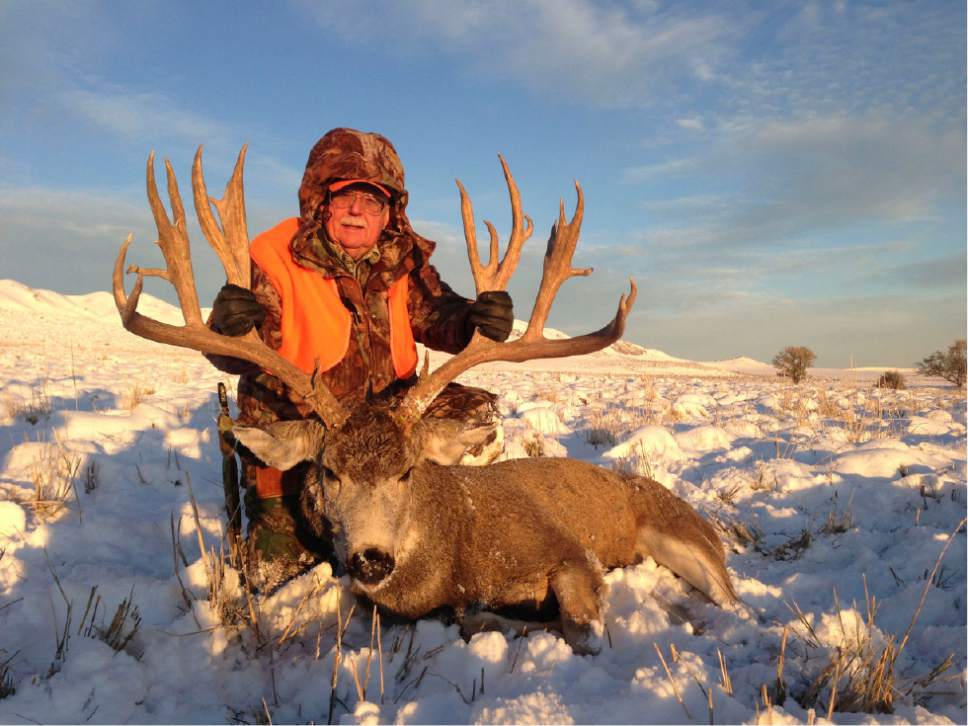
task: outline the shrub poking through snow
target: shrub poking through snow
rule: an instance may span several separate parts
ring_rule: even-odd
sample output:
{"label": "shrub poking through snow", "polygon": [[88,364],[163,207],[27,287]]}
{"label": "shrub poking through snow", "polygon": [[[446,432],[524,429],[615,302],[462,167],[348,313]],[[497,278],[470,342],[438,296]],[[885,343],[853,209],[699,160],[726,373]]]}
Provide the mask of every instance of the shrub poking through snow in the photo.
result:
{"label": "shrub poking through snow", "polygon": [[777,376],[790,378],[795,385],[801,382],[806,376],[806,371],[814,362],[816,355],[808,348],[801,346],[789,346],[774,356],[772,363],[777,370]]}
{"label": "shrub poking through snow", "polygon": [[966,339],[959,339],[950,345],[946,352],[936,351],[917,364],[919,374],[923,375],[940,377],[960,387],[964,387],[966,382]]}
{"label": "shrub poking through snow", "polygon": [[9,664],[14,656],[10,656],[0,664],[0,700],[14,694],[16,691],[13,681],[13,677],[11,673]]}
{"label": "shrub poking through snow", "polygon": [[879,388],[884,388],[894,390],[902,390],[906,388],[905,381],[903,376],[898,370],[892,370],[886,372],[880,376],[876,385]]}
{"label": "shrub poking through snow", "polygon": [[32,425],[36,425],[42,421],[47,421],[51,416],[53,408],[45,389],[38,390],[33,389],[29,401],[11,396],[4,397],[4,407],[6,411],[6,418],[12,420],[21,419]]}
{"label": "shrub poking through snow", "polygon": [[42,454],[34,464],[31,476],[33,487],[33,498],[29,503],[37,514],[43,516],[52,516],[57,513],[64,507],[69,496],[75,492],[75,479],[81,464],[81,458],[59,444],[46,444]]}
{"label": "shrub poking through snow", "polygon": [[141,618],[138,608],[133,602],[134,591],[133,586],[127,598],[123,600],[117,607],[111,621],[108,625],[97,625],[96,621],[102,601],[101,596],[97,594],[97,586],[92,586],[78,632],[88,637],[100,639],[115,651],[123,651],[128,644],[138,631],[141,622]]}

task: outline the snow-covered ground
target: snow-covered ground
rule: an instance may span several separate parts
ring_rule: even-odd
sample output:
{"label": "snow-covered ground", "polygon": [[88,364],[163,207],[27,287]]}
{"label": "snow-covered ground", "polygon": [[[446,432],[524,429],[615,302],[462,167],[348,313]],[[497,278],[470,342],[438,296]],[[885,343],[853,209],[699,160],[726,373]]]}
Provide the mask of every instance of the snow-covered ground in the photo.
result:
{"label": "snow-covered ground", "polygon": [[[68,297],[0,280],[0,723],[99,723],[382,722],[646,723],[825,722],[835,680],[833,723],[966,723],[966,551],[964,526],[953,535],[966,513],[965,394],[942,381],[908,377],[909,389],[895,392],[871,388],[878,371],[823,371],[797,387],[777,379],[771,366],[748,359],[699,364],[623,343],[610,350],[568,361],[488,366],[465,377],[501,394],[510,456],[565,456],[651,474],[720,526],[734,583],[754,617],[716,609],[653,561],[608,574],[607,644],[598,656],[575,656],[556,634],[538,631],[521,638],[488,632],[464,642],[455,628],[434,620],[374,624],[325,564],[268,598],[246,604],[231,568],[224,570],[221,608],[210,603],[209,589],[223,528],[221,462],[214,431],[217,380],[233,384],[194,353],[156,346],[122,331],[108,293]],[[166,303],[144,297],[142,310],[178,317]],[[198,530],[188,486],[198,501]],[[893,713],[874,712],[889,699]]]}

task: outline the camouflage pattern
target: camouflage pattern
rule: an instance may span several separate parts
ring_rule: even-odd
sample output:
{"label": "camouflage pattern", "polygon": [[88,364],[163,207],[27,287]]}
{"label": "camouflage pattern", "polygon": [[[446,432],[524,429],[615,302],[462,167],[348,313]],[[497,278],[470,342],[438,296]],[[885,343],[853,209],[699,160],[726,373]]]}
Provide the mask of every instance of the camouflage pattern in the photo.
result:
{"label": "camouflage pattern", "polygon": [[246,541],[246,575],[250,587],[265,595],[270,593],[283,583],[322,561],[330,554],[331,544],[318,539],[299,524],[296,514],[299,505],[297,496],[289,496],[266,499],[258,499],[253,496],[254,488],[247,491],[246,506],[250,519]]}

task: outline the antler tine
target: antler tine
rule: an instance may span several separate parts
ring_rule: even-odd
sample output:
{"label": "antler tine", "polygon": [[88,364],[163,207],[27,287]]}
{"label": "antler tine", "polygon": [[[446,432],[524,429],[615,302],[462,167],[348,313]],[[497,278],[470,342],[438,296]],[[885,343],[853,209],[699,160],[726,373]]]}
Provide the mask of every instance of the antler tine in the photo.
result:
{"label": "antler tine", "polygon": [[527,339],[542,339],[542,332],[554,299],[562,283],[569,278],[577,276],[588,276],[593,272],[593,268],[575,268],[571,266],[572,258],[578,242],[581,224],[583,220],[584,203],[583,192],[578,181],[575,181],[577,200],[575,211],[570,222],[566,220],[563,199],[559,203],[559,216],[550,233],[543,265],[542,278],[527,329],[523,337]]}
{"label": "antler tine", "polygon": [[133,266],[128,270],[146,276],[157,276],[168,280],[175,288],[186,324],[201,324],[201,314],[195,285],[185,220],[185,213],[174,172],[169,161],[165,161],[168,191],[174,222],[169,219],[157,189],[154,171],[154,151],[148,157],[146,177],[147,194],[159,236],[157,241],[168,267],[164,272],[154,268],[140,268]]}
{"label": "antler tine", "polygon": [[[472,202],[463,185],[459,179],[455,179],[461,197],[461,213],[468,256],[474,281],[478,292],[481,292],[481,286],[485,273],[481,263],[477,243],[473,206]],[[492,254],[491,261],[497,258]]]}
{"label": "antler tine", "polygon": [[[552,229],[545,258],[542,279],[526,332],[516,341],[498,343],[484,337],[476,331],[463,351],[451,358],[428,376],[425,372],[399,405],[396,415],[405,427],[414,424],[444,387],[462,373],[482,363],[499,360],[517,362],[540,358],[552,358],[586,354],[605,348],[623,336],[626,320],[637,296],[637,287],[630,278],[630,292],[621,296],[615,317],[601,329],[578,337],[560,340],[548,340],[543,335],[543,327],[554,298],[563,282],[572,276],[588,276],[592,268],[572,268],[571,261],[577,244],[584,211],[584,197],[580,186],[576,181],[577,203],[571,221],[566,220],[563,201],[559,206],[559,217]],[[508,276],[500,281],[501,287],[483,289],[502,289],[516,264],[521,245],[531,233],[533,226],[529,217],[527,229],[520,227],[520,212],[516,212],[515,232],[502,265],[510,260]],[[516,186],[502,158],[514,209],[521,210]],[[471,254],[471,263],[476,279],[479,268]],[[469,236],[468,247],[470,253],[472,247]],[[511,257],[512,244],[516,255]],[[462,186],[462,209],[464,195]]]}
{"label": "antler tine", "polygon": [[[246,222],[242,174],[247,145],[242,145],[232,174],[221,200],[208,196],[202,169],[202,145],[197,149],[192,168],[192,182],[195,206],[199,224],[207,240],[218,256],[226,273],[227,282],[245,288],[249,288],[250,265],[248,249],[249,243]],[[214,205],[219,215],[221,226],[215,222],[210,205]]]}
{"label": "antler tine", "polygon": [[[165,270],[140,268],[132,264],[127,271],[138,274],[130,296],[125,295],[123,277],[126,254],[132,240],[130,233],[121,246],[114,267],[112,281],[113,294],[124,327],[139,337],[208,354],[239,358],[257,365],[282,380],[295,394],[308,402],[328,427],[339,427],[349,414],[327,388],[262,342],[255,331],[241,337],[229,337],[214,332],[202,323],[193,276],[184,211],[171,165],[166,162],[169,192],[174,219],[172,223],[158,194],[153,169],[154,153],[149,155],[146,177],[148,199],[155,220],[161,246],[167,265]],[[200,222],[206,230],[206,236],[221,259],[229,281],[248,285],[247,237],[242,186],[242,167],[245,151],[243,147],[222,201],[213,200],[223,222],[221,230],[212,217],[202,171],[200,149],[196,154],[193,170],[193,191]],[[145,275],[165,278],[176,288],[185,321],[183,326],[165,324],[142,315],[136,310]],[[243,263],[239,256],[243,250],[246,256]],[[246,274],[242,277],[238,271],[244,269]]]}
{"label": "antler tine", "polygon": [[[530,216],[522,213],[520,193],[506,161],[502,154],[498,154],[508,189],[512,211],[512,233],[496,279],[496,287],[491,289],[504,290],[518,263],[522,246],[531,236],[533,232],[533,222]],[[495,239],[492,249],[492,255],[495,259],[497,255],[497,245]],[[522,226],[522,217],[526,222],[526,226]]]}
{"label": "antler tine", "polygon": [[[489,258],[486,265],[481,264],[477,243],[472,201],[460,180],[456,180],[460,192],[461,202],[461,212],[469,258],[477,294],[485,291],[504,290],[517,265],[522,245],[533,233],[533,223],[530,216],[522,213],[519,191],[505,159],[498,154],[508,188],[512,212],[512,231],[504,257],[500,260],[499,236],[493,224],[489,221],[485,221],[489,234]],[[526,221],[526,225],[522,225],[522,219]]]}

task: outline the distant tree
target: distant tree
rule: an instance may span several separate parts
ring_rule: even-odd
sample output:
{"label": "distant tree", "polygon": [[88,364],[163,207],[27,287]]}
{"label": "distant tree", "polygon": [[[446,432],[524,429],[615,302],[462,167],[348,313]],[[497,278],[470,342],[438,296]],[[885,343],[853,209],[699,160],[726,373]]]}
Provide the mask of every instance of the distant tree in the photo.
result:
{"label": "distant tree", "polygon": [[775,355],[772,362],[777,371],[778,376],[790,378],[795,385],[805,378],[807,369],[816,360],[816,355],[808,348],[801,346],[789,346]]}
{"label": "distant tree", "polygon": [[898,370],[890,370],[882,374],[879,378],[877,384],[877,388],[888,388],[894,390],[901,390],[906,388],[904,377]]}
{"label": "distant tree", "polygon": [[964,386],[966,382],[966,339],[960,339],[951,344],[946,352],[936,351],[917,364],[919,374],[923,375],[940,377],[960,387]]}

